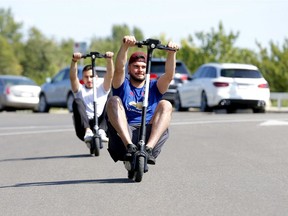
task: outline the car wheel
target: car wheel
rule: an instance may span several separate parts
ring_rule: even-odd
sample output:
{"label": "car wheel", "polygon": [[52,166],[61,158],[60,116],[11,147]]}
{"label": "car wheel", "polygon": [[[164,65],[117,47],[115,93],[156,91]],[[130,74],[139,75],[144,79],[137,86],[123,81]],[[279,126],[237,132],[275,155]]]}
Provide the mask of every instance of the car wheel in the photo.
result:
{"label": "car wheel", "polygon": [[227,114],[231,114],[236,113],[237,109],[230,107],[228,108],[226,108],[226,110]]}
{"label": "car wheel", "polygon": [[265,108],[253,108],[253,113],[265,113],[266,112]]}
{"label": "car wheel", "polygon": [[205,92],[202,92],[201,97],[200,111],[203,112],[208,112],[210,111],[210,107],[208,105],[207,97]]}
{"label": "car wheel", "polygon": [[4,106],[0,103],[0,111],[1,113],[4,109]]}
{"label": "car wheel", "polygon": [[177,92],[175,96],[174,105],[175,110],[178,111],[188,111],[189,108],[186,108],[182,107],[179,93]]}
{"label": "car wheel", "polygon": [[74,95],[71,93],[69,93],[67,97],[67,108],[69,112],[73,112],[73,107]]}
{"label": "car wheel", "polygon": [[48,105],[46,101],[45,95],[41,94],[39,100],[38,108],[38,112],[46,113],[49,112],[50,107]]}

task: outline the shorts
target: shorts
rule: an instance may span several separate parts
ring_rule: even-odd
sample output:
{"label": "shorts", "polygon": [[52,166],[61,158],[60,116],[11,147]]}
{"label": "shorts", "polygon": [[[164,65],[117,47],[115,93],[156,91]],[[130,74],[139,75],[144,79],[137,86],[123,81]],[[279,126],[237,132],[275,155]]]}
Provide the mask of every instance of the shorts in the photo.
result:
{"label": "shorts", "polygon": [[[110,155],[115,162],[119,161],[117,160],[123,161],[125,160],[126,150],[126,148],[120,137],[115,130],[109,121],[108,123],[108,129],[107,133],[109,138],[108,149],[108,153],[109,151]],[[155,158],[160,154],[161,150],[162,147],[168,138],[169,136],[169,130],[167,129],[161,136],[157,143],[153,149],[152,153]],[[132,138],[132,143],[137,144],[139,140],[140,128],[140,126],[130,126],[129,124],[128,130],[129,128],[129,133]],[[146,144],[150,136],[152,125],[153,124],[147,124],[146,127],[146,138],[145,142]]]}

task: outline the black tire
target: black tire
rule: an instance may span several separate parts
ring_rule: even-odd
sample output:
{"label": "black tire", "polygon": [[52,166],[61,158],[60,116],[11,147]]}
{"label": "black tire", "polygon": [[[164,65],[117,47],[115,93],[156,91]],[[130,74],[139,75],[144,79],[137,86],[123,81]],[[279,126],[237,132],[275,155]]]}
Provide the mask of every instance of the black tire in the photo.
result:
{"label": "black tire", "polygon": [[180,96],[178,92],[177,92],[175,96],[174,105],[175,110],[178,111],[187,111],[190,109],[188,108],[183,108],[181,102]]}
{"label": "black tire", "polygon": [[93,139],[94,145],[94,154],[96,157],[100,155],[100,147],[101,143],[99,142],[101,142],[101,138],[100,137],[96,137]]}
{"label": "black tire", "polygon": [[232,114],[236,113],[237,109],[233,108],[229,107],[231,108],[226,108],[226,110],[227,114]]}
{"label": "black tire", "polygon": [[5,109],[5,108],[0,102],[0,112],[4,111]]}
{"label": "black tire", "polygon": [[139,156],[137,159],[136,170],[134,177],[135,182],[141,182],[142,180],[142,179],[144,172],[145,162],[145,158],[143,156]]}
{"label": "black tire", "polygon": [[67,97],[67,103],[66,101],[67,107],[67,108],[70,113],[73,112],[73,105],[74,97],[73,93],[70,92]]}
{"label": "black tire", "polygon": [[253,113],[265,113],[266,112],[265,108],[253,108],[252,111],[253,109]]}
{"label": "black tire", "polygon": [[90,153],[93,157],[94,151],[94,147],[93,149],[91,145],[90,152]]}
{"label": "black tire", "polygon": [[39,98],[38,111],[39,112],[44,113],[48,113],[50,108],[48,104],[47,103],[46,98],[44,94],[41,94]]}
{"label": "black tire", "polygon": [[211,111],[210,107],[208,106],[208,102],[207,97],[205,92],[203,91],[201,95],[201,99],[200,110],[202,112],[207,112]]}
{"label": "black tire", "polygon": [[130,179],[134,179],[135,172],[133,171],[128,171],[128,178]]}

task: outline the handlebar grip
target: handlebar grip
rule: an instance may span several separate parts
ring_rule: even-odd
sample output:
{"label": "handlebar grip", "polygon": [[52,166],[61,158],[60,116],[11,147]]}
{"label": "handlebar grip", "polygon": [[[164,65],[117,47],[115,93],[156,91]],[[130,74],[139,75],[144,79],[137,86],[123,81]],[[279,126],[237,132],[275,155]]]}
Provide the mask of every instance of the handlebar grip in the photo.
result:
{"label": "handlebar grip", "polygon": [[[81,54],[81,58],[85,58],[89,56],[87,55],[85,55]],[[73,53],[72,58],[75,58],[74,54]]]}
{"label": "handlebar grip", "polygon": [[136,46],[140,47],[144,45],[145,43],[145,41],[136,41],[135,44]]}
{"label": "handlebar grip", "polygon": [[163,50],[175,51],[175,52],[179,50],[179,48],[176,49],[174,48],[169,47],[166,45],[159,44],[157,47],[158,49]]}

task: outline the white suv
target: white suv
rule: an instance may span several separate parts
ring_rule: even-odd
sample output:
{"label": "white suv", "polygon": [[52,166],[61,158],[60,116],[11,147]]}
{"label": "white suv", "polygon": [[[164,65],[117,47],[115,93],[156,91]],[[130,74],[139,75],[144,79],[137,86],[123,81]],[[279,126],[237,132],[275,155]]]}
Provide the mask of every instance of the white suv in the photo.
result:
{"label": "white suv", "polygon": [[191,81],[184,84],[178,88],[178,96],[179,110],[186,110],[190,107],[200,108],[202,112],[212,111],[213,108],[223,108],[227,110],[227,113],[234,113],[238,109],[251,108],[254,113],[264,113],[266,106],[269,102],[270,96],[270,91],[268,83],[264,78],[256,66],[247,64],[227,63],[209,63],[201,66],[198,69],[194,74]]}

